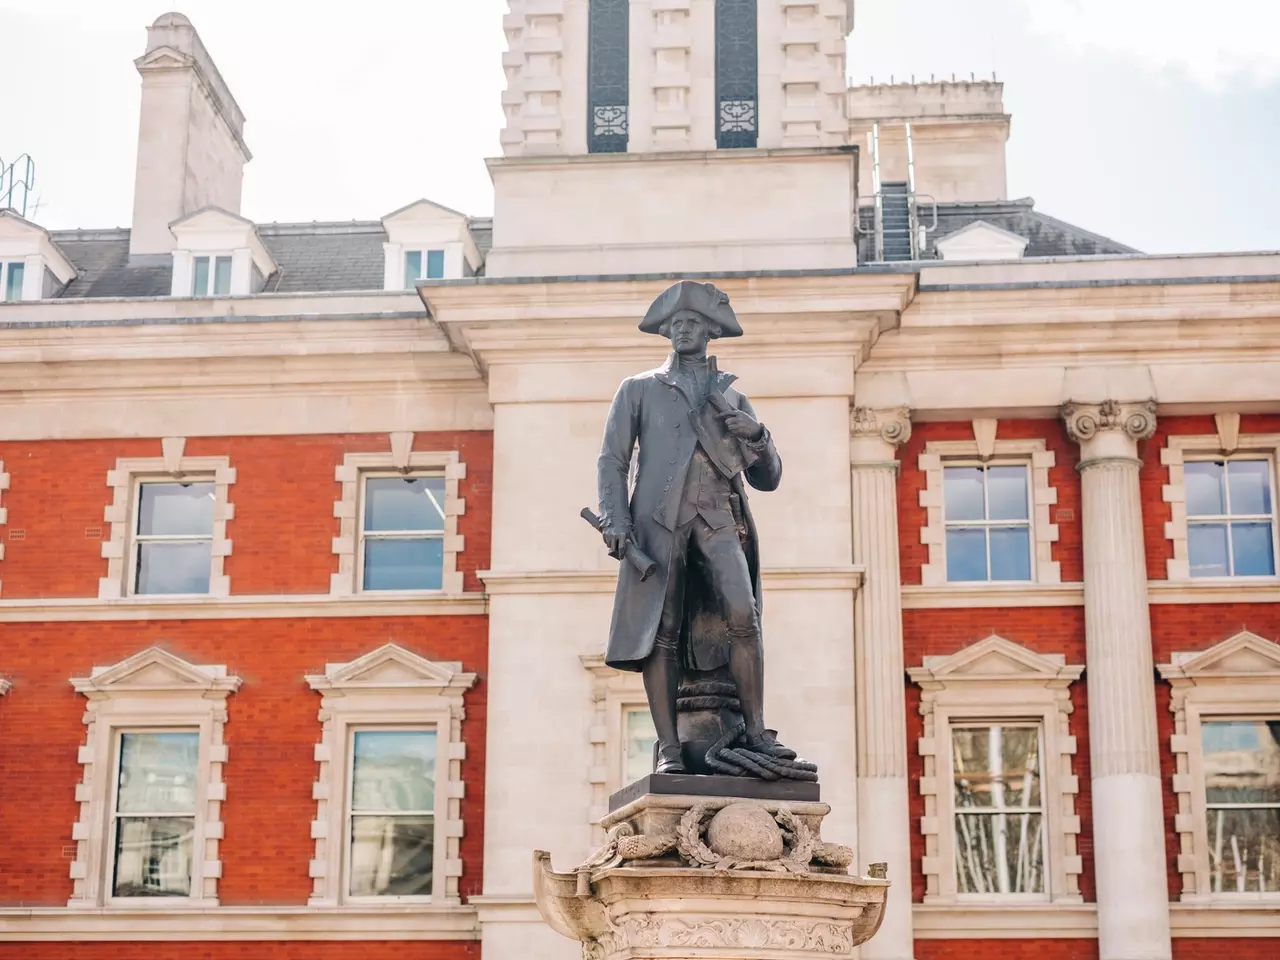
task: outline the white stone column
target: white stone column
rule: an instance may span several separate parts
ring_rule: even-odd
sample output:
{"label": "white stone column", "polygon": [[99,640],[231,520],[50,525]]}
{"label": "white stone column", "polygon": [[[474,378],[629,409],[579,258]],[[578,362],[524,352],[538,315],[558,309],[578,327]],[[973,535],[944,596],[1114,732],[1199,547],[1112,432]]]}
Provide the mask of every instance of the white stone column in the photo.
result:
{"label": "white stone column", "polygon": [[1095,862],[1101,960],[1169,960],[1171,952],[1163,813],[1159,772],[1153,661],[1136,442],[1154,434],[1156,419],[1154,402],[1120,404],[1110,400],[1099,403],[1068,403],[1062,410],[1069,435],[1081,445],[1086,657]]}
{"label": "white stone column", "polygon": [[854,564],[864,567],[864,581],[855,601],[855,681],[858,805],[858,868],[863,871],[870,862],[887,862],[892,887],[884,920],[878,934],[860,948],[863,960],[911,960],[913,953],[910,841],[905,713],[905,682],[896,501],[897,462],[894,450],[910,437],[909,411],[905,407],[883,410],[855,407],[851,421],[852,540]]}

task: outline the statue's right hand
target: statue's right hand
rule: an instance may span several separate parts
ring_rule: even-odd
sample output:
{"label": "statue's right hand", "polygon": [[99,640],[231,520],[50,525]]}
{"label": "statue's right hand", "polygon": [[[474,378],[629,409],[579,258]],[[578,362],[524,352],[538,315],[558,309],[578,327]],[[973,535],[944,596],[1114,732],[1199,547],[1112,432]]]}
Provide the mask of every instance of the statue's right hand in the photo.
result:
{"label": "statue's right hand", "polygon": [[601,532],[610,555],[619,560],[623,559],[627,544],[631,536],[630,530],[624,527],[608,526]]}

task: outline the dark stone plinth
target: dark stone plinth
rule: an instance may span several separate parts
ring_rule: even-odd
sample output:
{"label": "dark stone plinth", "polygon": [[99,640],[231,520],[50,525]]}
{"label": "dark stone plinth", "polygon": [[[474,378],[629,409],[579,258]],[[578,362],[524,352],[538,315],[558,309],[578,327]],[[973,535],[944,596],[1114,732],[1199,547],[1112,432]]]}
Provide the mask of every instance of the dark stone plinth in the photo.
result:
{"label": "dark stone plinth", "polygon": [[790,780],[768,781],[743,777],[679,774],[650,774],[613,793],[609,800],[609,813],[645,795],[670,795],[737,798],[791,802],[818,802],[820,798],[820,783]]}

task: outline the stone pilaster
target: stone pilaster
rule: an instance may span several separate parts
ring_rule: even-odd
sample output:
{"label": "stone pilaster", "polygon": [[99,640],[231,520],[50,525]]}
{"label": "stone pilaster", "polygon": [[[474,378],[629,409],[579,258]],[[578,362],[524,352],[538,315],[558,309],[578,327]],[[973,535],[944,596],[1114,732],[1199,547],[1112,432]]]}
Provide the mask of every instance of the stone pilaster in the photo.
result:
{"label": "stone pilaster", "polygon": [[1154,402],[1122,403],[1110,400],[1099,403],[1067,403],[1062,412],[1069,435],[1081,445],[1081,462],[1086,632],[1086,674],[1089,709],[1089,749],[1092,771],[1093,825],[1101,960],[1167,960],[1171,954],[1162,803],[1158,761],[1153,665],[1139,480],[1137,442],[1154,434],[1156,419]]}
{"label": "stone pilaster", "polygon": [[905,720],[905,668],[903,646],[896,494],[897,471],[896,447],[908,441],[911,429],[907,408],[881,409],[854,408],[851,418],[852,540],[854,563],[864,568],[864,580],[855,602],[855,681],[858,799],[858,863],[887,862],[894,887],[879,934],[861,948],[863,960],[909,960],[913,955],[910,885],[910,818],[908,812],[907,750]]}
{"label": "stone pilaster", "polygon": [[[565,126],[566,35],[569,26],[566,0],[508,0],[508,11],[502,20],[508,47],[502,58],[507,84],[502,96],[505,124],[500,137],[505,156],[571,153]],[[585,47],[585,37],[575,37],[576,46]],[[575,60],[586,60],[583,48]]]}

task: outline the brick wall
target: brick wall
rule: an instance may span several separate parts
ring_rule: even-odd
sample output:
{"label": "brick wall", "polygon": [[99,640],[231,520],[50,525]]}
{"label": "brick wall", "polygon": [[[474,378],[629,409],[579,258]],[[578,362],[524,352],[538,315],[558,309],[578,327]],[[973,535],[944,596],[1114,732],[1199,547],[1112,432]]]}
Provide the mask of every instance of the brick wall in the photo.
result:
{"label": "brick wall", "polygon": [[[390,450],[387,434],[276,437],[191,438],[185,447],[188,456],[228,456],[238,476],[229,494],[236,516],[227,526],[234,549],[225,566],[233,594],[327,594],[338,563],[331,546],[340,529],[332,509],[342,492],[333,474],[347,452],[380,452]],[[99,579],[108,573],[100,545],[111,535],[102,513],[113,498],[106,477],[119,457],[160,457],[159,439],[138,440],[18,442],[0,443],[0,458],[11,477],[11,489],[2,495],[9,522],[0,532],[7,539],[0,574],[4,599],[97,597]],[[415,434],[414,450],[457,450],[468,471],[459,489],[469,508],[458,524],[467,546],[459,562],[468,592],[484,589],[474,574],[489,563],[492,437],[487,431]],[[13,531],[24,531],[22,539],[13,540]]]}
{"label": "brick wall", "polygon": [[[1061,563],[1061,577],[1064,582],[1079,582],[1082,578],[1080,486],[1075,467],[1079,459],[1079,446],[1070,440],[1060,420],[1000,420],[996,439],[1044,439],[1047,449],[1055,453],[1055,465],[1050,471],[1050,482],[1058,491],[1058,503],[1050,508],[1050,522],[1059,525],[1059,539],[1052,547],[1053,559]],[[921,543],[921,530],[927,525],[927,511],[919,504],[919,496],[926,484],[926,476],[917,466],[919,456],[929,441],[973,441],[972,422],[934,422],[914,424],[911,440],[900,450],[901,471],[897,488],[901,571],[903,585],[921,584],[921,566],[928,561],[928,548]]]}
{"label": "brick wall", "polygon": [[438,942],[361,941],[357,942],[173,942],[147,943],[144,950],[123,952],[119,943],[0,943],[0,958],[7,960],[117,960],[145,955],[150,960],[404,960],[408,957],[414,960],[480,960],[481,943],[452,941]]}
{"label": "brick wall", "polygon": [[969,940],[915,940],[914,945],[915,960],[1098,960],[1099,949],[1097,940],[1081,939],[973,939]]}
{"label": "brick wall", "polygon": [[244,682],[228,701],[225,825],[219,898],[225,905],[304,904],[312,889],[307,867],[315,849],[309,830],[317,808],[310,792],[318,771],[312,750],[320,738],[319,695],[305,686],[304,674],[322,672],[326,662],[349,661],[391,640],[429,659],[458,662],[481,677],[466,697],[463,821],[461,893],[465,896],[481,891],[482,868],[486,705],[487,618],[480,616],[329,620],[201,621],[0,625],[5,674],[15,686],[0,702],[0,857],[0,905],[62,905],[70,895],[71,828],[79,813],[73,794],[82,772],[76,749],[85,742],[84,698],[72,690],[68,677],[87,675],[93,666],[112,664],[155,643],[194,663],[221,663]]}
{"label": "brick wall", "polygon": [[[947,656],[994,633],[1042,654],[1063,654],[1071,665],[1084,663],[1084,612],[1082,607],[1043,607],[1035,608],[980,608],[903,611],[905,664],[909,667],[921,665],[925,656]],[[1077,848],[1083,860],[1084,871],[1079,880],[1082,893],[1087,901],[1095,900],[1091,812],[1087,689],[1083,679],[1070,687],[1074,711],[1070,719],[1071,733],[1077,737],[1078,751],[1073,761],[1073,771],[1081,783],[1075,809],[1082,822],[1082,833],[1077,836]],[[920,688],[907,682],[907,724],[909,795],[912,829],[912,900],[922,902],[926,885],[920,868],[925,846],[918,824],[924,813],[924,800],[919,791],[919,780],[923,773],[923,760],[915,746],[923,735],[924,723],[919,711]]]}

